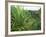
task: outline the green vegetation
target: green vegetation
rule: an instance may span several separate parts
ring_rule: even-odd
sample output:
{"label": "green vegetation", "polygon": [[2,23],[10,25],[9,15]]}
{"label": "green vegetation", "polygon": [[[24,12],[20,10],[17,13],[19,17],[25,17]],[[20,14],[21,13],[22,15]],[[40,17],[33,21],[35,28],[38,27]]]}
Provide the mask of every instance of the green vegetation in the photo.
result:
{"label": "green vegetation", "polygon": [[13,6],[12,4],[11,9],[11,31],[22,31],[35,30],[40,30],[41,28],[41,16],[40,18],[41,14],[41,9],[40,9],[37,11],[28,10],[24,10],[24,6],[22,9],[20,6]]}

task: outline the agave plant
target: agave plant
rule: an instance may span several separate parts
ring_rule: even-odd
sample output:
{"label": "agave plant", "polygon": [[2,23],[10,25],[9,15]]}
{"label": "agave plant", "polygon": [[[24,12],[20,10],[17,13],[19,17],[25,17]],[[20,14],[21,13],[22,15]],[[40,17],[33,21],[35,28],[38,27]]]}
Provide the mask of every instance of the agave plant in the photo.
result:
{"label": "agave plant", "polygon": [[[12,5],[11,8],[11,31],[18,31],[31,30],[36,30],[41,28],[39,28],[40,26],[40,20],[37,19],[40,19],[39,16],[37,18],[36,13],[33,17],[32,15],[32,12],[28,10],[24,10],[24,7],[16,6]],[[39,15],[39,14],[38,13],[38,15]],[[34,17],[35,17],[35,18],[34,19]],[[39,27],[38,28],[38,26],[39,26]],[[36,28],[35,29],[35,27],[36,27]]]}

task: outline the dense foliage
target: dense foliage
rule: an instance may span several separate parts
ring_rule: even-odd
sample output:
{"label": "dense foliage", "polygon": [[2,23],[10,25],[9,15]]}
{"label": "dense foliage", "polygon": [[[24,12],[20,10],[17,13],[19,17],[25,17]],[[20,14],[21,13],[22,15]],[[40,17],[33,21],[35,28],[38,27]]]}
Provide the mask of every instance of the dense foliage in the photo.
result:
{"label": "dense foliage", "polygon": [[40,9],[37,11],[28,10],[24,10],[24,7],[22,8],[18,6],[13,6],[12,4],[11,9],[11,31],[22,31],[35,30],[40,30],[41,28],[41,16],[40,18],[41,14],[41,9]]}

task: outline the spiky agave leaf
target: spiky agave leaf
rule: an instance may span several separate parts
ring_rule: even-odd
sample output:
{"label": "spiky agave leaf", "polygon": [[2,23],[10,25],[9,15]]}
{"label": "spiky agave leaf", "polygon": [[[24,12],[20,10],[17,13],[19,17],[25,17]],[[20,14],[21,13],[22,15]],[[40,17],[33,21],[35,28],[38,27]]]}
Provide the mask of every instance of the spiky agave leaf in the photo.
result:
{"label": "spiky agave leaf", "polygon": [[[32,14],[31,11],[29,12],[29,10],[24,10],[24,7],[20,7],[20,6],[11,6],[11,31],[22,31],[23,30],[24,31],[24,30],[36,30],[36,28],[39,29],[39,27],[38,26],[41,26],[39,25],[40,23],[38,23],[39,22],[38,19],[37,19],[38,17],[37,17],[38,15],[36,16],[36,14],[34,14],[34,16],[32,17]],[[36,18],[34,18],[35,16]],[[35,27],[37,27],[35,28]],[[37,21],[38,21],[38,22]],[[37,23],[36,23],[37,22]],[[38,25],[37,24],[38,24]]]}

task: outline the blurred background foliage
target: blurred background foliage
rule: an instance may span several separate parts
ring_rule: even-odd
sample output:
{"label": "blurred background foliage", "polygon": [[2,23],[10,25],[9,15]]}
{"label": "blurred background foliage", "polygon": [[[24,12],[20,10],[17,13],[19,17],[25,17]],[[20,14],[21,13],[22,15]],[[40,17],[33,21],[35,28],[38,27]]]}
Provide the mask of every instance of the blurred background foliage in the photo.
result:
{"label": "blurred background foliage", "polygon": [[41,28],[41,8],[37,11],[28,10],[24,10],[24,7],[22,8],[18,6],[12,5],[11,8],[11,31],[22,31],[35,30],[40,30]]}

